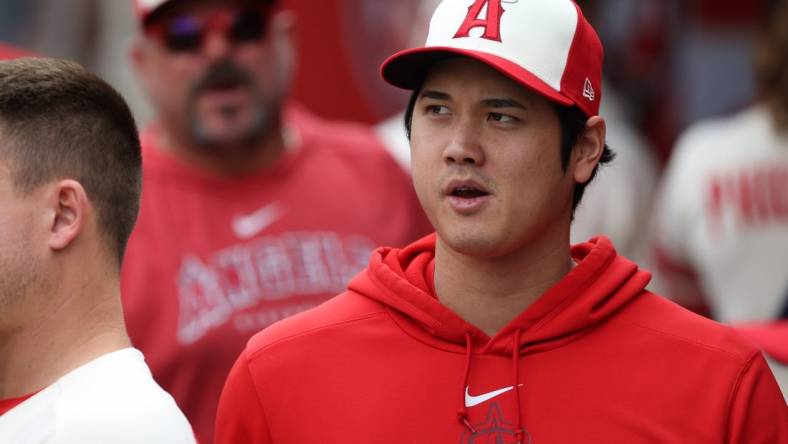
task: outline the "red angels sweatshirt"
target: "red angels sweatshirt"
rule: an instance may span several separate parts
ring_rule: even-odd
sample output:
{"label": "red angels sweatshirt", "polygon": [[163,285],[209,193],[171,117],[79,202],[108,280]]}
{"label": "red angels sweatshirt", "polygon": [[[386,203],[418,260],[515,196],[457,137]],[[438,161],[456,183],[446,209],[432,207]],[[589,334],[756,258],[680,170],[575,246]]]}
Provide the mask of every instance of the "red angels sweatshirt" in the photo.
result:
{"label": "red angels sweatshirt", "polygon": [[644,289],[651,276],[618,254],[604,236],[572,248],[577,266],[492,338],[439,303],[433,287],[435,236],[429,236],[403,249],[378,248],[368,268],[351,282],[349,290],[319,307],[280,322],[253,337],[231,371],[222,394],[217,419],[216,443],[458,443],[462,444],[499,443],[788,443],[788,408],[761,354],[728,328],[699,317]]}

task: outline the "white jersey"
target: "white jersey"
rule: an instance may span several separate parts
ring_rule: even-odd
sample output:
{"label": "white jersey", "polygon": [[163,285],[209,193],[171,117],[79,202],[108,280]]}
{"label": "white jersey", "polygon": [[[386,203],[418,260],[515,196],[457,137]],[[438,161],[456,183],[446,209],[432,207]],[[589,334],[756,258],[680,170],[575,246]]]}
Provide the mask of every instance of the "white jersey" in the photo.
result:
{"label": "white jersey", "polygon": [[195,443],[192,429],[171,396],[161,389],[153,379],[141,352],[131,347],[106,354],[70,372],[0,417],[0,443],[29,444],[135,444],[143,443],[166,444]]}
{"label": "white jersey", "polygon": [[[712,314],[716,319],[726,322],[747,322],[773,319],[778,316],[785,305],[788,294],[788,136],[777,134],[767,109],[756,106],[729,117],[710,120],[697,124],[684,133],[678,142],[663,180],[655,214],[657,218],[655,241],[663,270],[687,268],[694,271]],[[671,273],[657,273],[655,277],[656,289],[669,297],[675,282],[671,282]]]}

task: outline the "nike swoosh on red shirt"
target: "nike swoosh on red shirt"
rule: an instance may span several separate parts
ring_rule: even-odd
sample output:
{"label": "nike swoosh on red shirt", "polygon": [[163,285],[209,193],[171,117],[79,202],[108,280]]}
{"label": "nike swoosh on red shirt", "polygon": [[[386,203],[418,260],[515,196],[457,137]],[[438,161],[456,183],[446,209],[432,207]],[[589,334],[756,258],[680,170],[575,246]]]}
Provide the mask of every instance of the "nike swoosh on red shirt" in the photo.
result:
{"label": "nike swoosh on red shirt", "polygon": [[235,217],[232,222],[232,229],[236,236],[242,239],[248,239],[256,235],[281,218],[283,213],[276,202],[266,205],[250,214]]}

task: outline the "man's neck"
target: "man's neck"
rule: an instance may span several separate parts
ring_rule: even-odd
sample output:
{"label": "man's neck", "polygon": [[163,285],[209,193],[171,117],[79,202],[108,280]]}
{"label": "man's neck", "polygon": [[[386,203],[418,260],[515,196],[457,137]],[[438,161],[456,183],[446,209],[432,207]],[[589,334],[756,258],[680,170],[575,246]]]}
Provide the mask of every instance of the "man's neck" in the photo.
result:
{"label": "man's neck", "polygon": [[503,257],[491,258],[478,258],[464,255],[453,250],[438,237],[436,248],[435,285],[438,297],[442,304],[451,309],[470,324],[474,325],[492,337],[512,320],[525,310],[552,286],[570,271],[572,265],[568,239],[564,242],[549,242],[531,246]]}
{"label": "man's neck", "polygon": [[130,343],[125,330],[118,288],[104,288],[105,294],[73,294],[59,300],[55,295],[43,295],[61,303],[44,305],[47,309],[34,314],[25,325],[11,331],[0,333],[0,400],[27,395],[48,386],[67,373],[107,353],[128,347]]}

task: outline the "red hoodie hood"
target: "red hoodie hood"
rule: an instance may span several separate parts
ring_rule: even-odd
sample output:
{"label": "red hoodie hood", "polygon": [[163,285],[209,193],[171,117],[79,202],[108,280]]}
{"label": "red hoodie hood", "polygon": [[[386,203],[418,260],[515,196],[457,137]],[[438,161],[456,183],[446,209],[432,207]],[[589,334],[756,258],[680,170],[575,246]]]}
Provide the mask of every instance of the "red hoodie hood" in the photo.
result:
{"label": "red hoodie hood", "polygon": [[375,251],[367,271],[359,275],[350,283],[350,289],[387,306],[395,321],[408,333],[436,347],[454,350],[473,348],[476,352],[512,355],[514,343],[519,343],[519,355],[557,347],[573,339],[609,316],[641,293],[650,279],[650,273],[639,269],[636,264],[617,254],[610,241],[602,236],[572,247],[571,254],[577,265],[565,276],[492,338],[476,327],[468,323],[438,301],[434,293],[433,280],[436,236],[432,234],[402,249],[380,248]]}
{"label": "red hoodie hood", "polygon": [[[468,418],[469,380],[473,356],[479,354],[492,354],[512,357],[512,387],[520,387],[520,358],[533,352],[559,347],[586,332],[642,293],[650,278],[650,273],[639,270],[635,264],[618,255],[608,239],[599,237],[573,247],[571,253],[577,265],[528,308],[515,318],[492,338],[445,307],[436,298],[433,284],[436,235],[432,234],[402,249],[382,248],[375,251],[366,272],[359,275],[349,284],[351,290],[385,305],[394,320],[404,331],[425,344],[450,351],[464,353],[465,361],[463,383],[458,389],[458,403],[457,418],[473,434],[477,432]],[[514,390],[517,408],[515,435],[517,444],[525,442],[519,390]]]}

